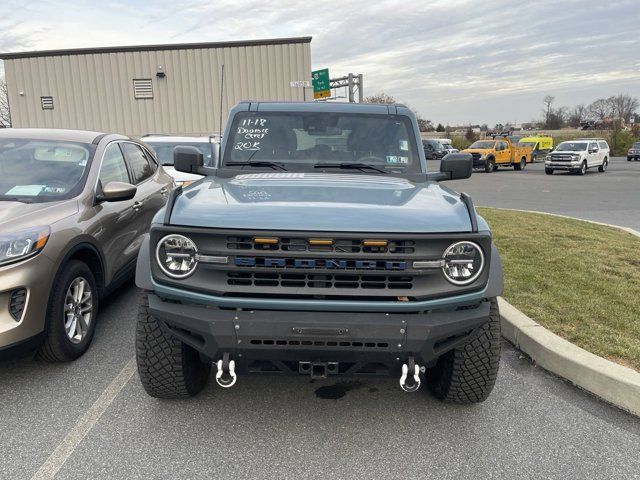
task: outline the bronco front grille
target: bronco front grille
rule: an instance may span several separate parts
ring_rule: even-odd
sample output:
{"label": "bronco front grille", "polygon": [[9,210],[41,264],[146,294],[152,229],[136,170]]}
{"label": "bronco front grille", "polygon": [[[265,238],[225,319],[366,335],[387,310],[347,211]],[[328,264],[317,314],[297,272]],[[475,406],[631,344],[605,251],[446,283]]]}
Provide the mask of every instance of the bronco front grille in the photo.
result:
{"label": "bronco front grille", "polygon": [[415,252],[415,242],[411,240],[393,240],[388,242],[386,246],[372,246],[364,245],[365,239],[337,239],[328,245],[312,244],[313,239],[303,238],[275,238],[276,243],[256,243],[252,237],[240,236],[229,236],[227,239],[227,249],[232,250],[282,251],[289,252],[316,252],[339,253],[386,253],[403,254]]}
{"label": "bronco front grille", "polygon": [[[485,254],[486,264],[490,265],[491,241],[489,235],[469,233],[418,234],[412,233],[392,234],[377,232],[356,232],[232,230],[166,227],[152,229],[152,244],[156,245],[163,236],[177,231],[195,241],[202,259],[192,275],[179,280],[166,277],[156,262],[152,262],[152,274],[160,283],[186,290],[226,297],[303,299],[307,300],[328,299],[344,301],[417,301],[478,290],[488,279],[488,267],[474,284],[458,288],[447,281],[440,268],[413,267],[415,262],[438,260],[452,243],[463,240],[472,240],[481,246]],[[375,213],[371,213],[372,226],[376,223]],[[209,262],[206,257],[219,260]]]}
{"label": "bronco front grille", "polygon": [[312,288],[359,289],[372,289],[407,290],[413,288],[413,277],[404,275],[384,275],[314,274],[243,272],[227,272],[227,284],[235,286],[248,286],[267,287]]}

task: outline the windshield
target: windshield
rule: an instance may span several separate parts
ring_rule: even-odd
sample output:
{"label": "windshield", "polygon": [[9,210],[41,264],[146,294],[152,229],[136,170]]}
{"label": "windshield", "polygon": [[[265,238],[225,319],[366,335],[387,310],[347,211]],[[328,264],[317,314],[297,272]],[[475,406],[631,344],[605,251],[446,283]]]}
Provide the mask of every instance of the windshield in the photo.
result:
{"label": "windshield", "polygon": [[476,141],[468,148],[475,149],[490,149],[494,148],[495,142],[493,141]]}
{"label": "windshield", "polygon": [[557,146],[556,151],[582,151],[587,149],[587,143],[585,142],[562,142]]}
{"label": "windshield", "polygon": [[636,149],[640,149],[640,142],[635,142],[631,148]]}
{"label": "windshield", "polygon": [[212,158],[214,158],[214,143],[180,142],[163,142],[145,141],[146,144],[153,148],[161,165],[170,166],[174,165],[174,159],[173,155],[175,147],[180,146],[190,146],[198,148],[202,152],[204,165],[213,165]]}
{"label": "windshield", "polygon": [[84,185],[95,147],[89,144],[55,141],[44,141],[32,139],[14,139],[0,138],[0,200],[16,200],[30,203],[54,201],[71,198],[81,192]]}
{"label": "windshield", "polygon": [[241,112],[236,115],[230,128],[230,134],[225,149],[223,168],[265,168],[298,172],[339,169],[347,168],[368,173],[413,173],[422,172],[413,128],[410,119],[404,116],[335,113],[331,112]]}

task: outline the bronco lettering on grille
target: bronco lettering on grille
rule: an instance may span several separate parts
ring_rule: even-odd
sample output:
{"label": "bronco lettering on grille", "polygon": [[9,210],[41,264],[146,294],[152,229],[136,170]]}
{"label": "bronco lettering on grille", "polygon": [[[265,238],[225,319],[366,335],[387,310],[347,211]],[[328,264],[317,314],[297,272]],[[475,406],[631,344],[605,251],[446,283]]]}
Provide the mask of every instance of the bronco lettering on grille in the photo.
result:
{"label": "bronco lettering on grille", "polygon": [[252,257],[236,257],[234,260],[234,265],[240,267],[290,268],[304,268],[311,269],[320,268],[345,270],[349,269],[366,270],[406,270],[406,261],[359,260],[331,259],[311,259]]}

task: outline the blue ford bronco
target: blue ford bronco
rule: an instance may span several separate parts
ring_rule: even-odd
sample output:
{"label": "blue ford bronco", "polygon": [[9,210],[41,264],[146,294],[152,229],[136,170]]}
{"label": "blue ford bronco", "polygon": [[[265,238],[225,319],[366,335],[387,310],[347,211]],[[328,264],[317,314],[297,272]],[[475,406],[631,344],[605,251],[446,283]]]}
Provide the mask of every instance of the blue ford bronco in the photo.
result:
{"label": "blue ford bronco", "polygon": [[159,398],[195,396],[206,384],[212,365],[218,385],[231,388],[243,374],[301,374],[316,378],[336,376],[395,375],[404,391],[416,391],[422,382],[439,400],[471,404],[485,400],[494,386],[500,357],[500,321],[496,299],[503,289],[502,267],[487,224],[476,212],[470,197],[442,186],[439,182],[470,177],[473,158],[468,154],[449,154],[443,159],[438,172],[428,172],[416,119],[409,108],[399,105],[321,103],[243,102],[231,109],[217,165],[204,166],[201,152],[191,147],[176,147],[174,156],[176,170],[205,175],[201,181],[173,190],[166,207],[157,214],[138,258],[136,282],[144,291],[137,324],[136,351],[139,376],[147,393]]}

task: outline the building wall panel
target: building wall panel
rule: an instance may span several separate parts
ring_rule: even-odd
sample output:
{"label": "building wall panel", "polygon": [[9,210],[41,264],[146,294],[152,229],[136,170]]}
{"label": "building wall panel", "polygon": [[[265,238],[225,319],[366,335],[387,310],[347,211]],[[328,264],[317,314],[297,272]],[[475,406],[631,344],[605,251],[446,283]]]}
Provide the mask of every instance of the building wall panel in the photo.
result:
{"label": "building wall panel", "polygon": [[[75,52],[26,56],[17,58],[8,58],[4,61],[13,125],[19,127],[82,129],[122,133],[140,136],[149,133],[204,135],[218,132],[221,112],[223,125],[231,107],[240,100],[303,100],[303,89],[289,87],[292,80],[310,80],[310,42],[293,43],[159,49],[100,52],[100,50],[84,53]],[[134,99],[133,82],[135,78],[151,78],[153,87],[153,99]],[[54,110],[42,110],[40,96],[54,97]],[[225,67],[224,90],[220,105],[220,84],[222,63]],[[166,75],[163,79],[155,76],[161,64]],[[309,88],[306,93],[307,101],[313,97]]]}

